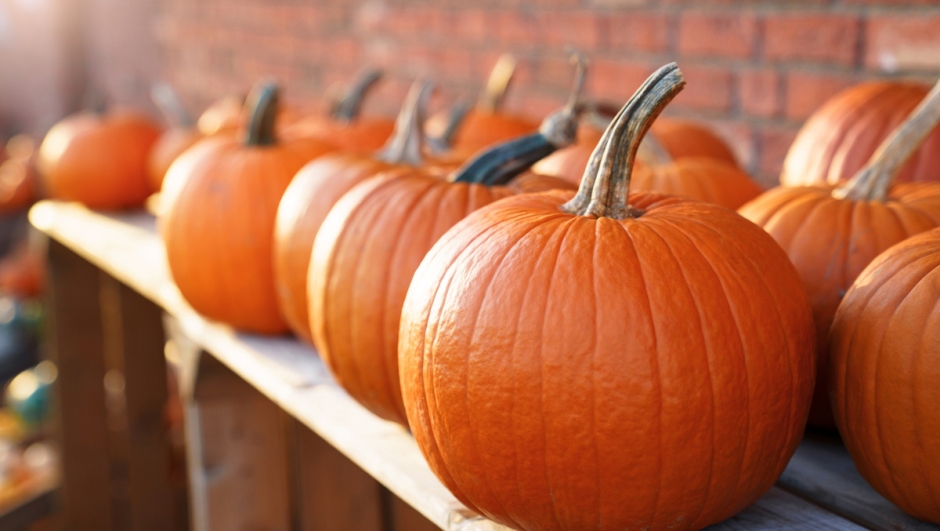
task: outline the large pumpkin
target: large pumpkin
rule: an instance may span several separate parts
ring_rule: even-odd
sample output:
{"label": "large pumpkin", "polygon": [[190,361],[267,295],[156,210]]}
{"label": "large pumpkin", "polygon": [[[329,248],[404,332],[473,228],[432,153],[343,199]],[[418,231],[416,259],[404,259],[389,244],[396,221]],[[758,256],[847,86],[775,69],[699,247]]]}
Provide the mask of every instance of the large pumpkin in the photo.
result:
{"label": "large pumpkin", "polygon": [[771,237],[727,208],[686,199],[628,191],[638,143],[657,113],[684,83],[674,63],[656,72],[624,107],[596,151],[579,191],[514,196],[473,213],[441,238],[422,263],[409,290],[401,317],[399,367],[408,420],[415,439],[436,475],[468,507],[504,525],[525,531],[699,529],[727,518],[753,502],[776,481],[801,439],[814,379],[812,323],[808,303],[792,266]]}
{"label": "large pumpkin", "polygon": [[285,192],[278,207],[274,236],[274,266],[278,303],[282,313],[290,327],[300,338],[311,342],[307,298],[307,276],[314,239],[325,217],[338,200],[355,185],[384,171],[397,167],[419,168],[423,166],[422,145],[424,112],[433,87],[430,82],[415,82],[400,113],[397,128],[385,149],[375,154],[362,154],[366,149],[357,150],[353,153],[332,153],[316,159],[301,168]]}
{"label": "large pumpkin", "polygon": [[[781,179],[782,184],[790,186],[822,184],[836,185],[853,177],[863,168],[879,146],[898,125],[902,123],[928,92],[929,86],[910,82],[878,81],[859,84],[843,91],[829,100],[806,121],[790,148],[785,159]],[[897,176],[897,182],[940,181],[940,129],[934,128],[917,152],[913,154]]]}
{"label": "large pumpkin", "polygon": [[38,166],[44,182],[45,189],[52,198],[80,202],[91,208],[114,209],[140,206],[150,193],[147,176],[147,158],[151,148],[158,139],[160,132],[150,119],[137,113],[117,111],[100,116],[92,113],[81,113],[62,120],[50,129],[40,147]]}
{"label": "large pumpkin", "polygon": [[271,257],[276,210],[282,195],[296,172],[308,161],[331,150],[332,146],[308,139],[278,141],[274,134],[274,118],[277,107],[277,87],[266,85],[255,90],[248,101],[250,119],[244,140],[226,137],[208,138],[199,142],[174,162],[168,173],[160,218],[160,229],[164,239],[171,273],[182,294],[194,309],[210,318],[222,321],[244,330],[276,334],[287,329],[278,311]]}
{"label": "large pumpkin", "polygon": [[174,89],[169,84],[156,84],[151,91],[151,96],[157,106],[161,111],[170,127],[164,131],[152,148],[148,156],[147,166],[149,187],[152,191],[157,192],[162,188],[162,183],[168,169],[178,156],[197,142],[204,136],[196,127],[194,122]]}
{"label": "large pumpkin", "polygon": [[861,273],[838,309],[831,331],[831,392],[833,408],[839,431],[860,472],[877,491],[915,517],[940,525],[940,303],[940,229],[934,229],[911,238],[886,250]]}
{"label": "large pumpkin", "polygon": [[834,427],[828,393],[828,336],[835,312],[843,296],[864,268],[879,254],[891,246],[915,234],[940,226],[940,182],[891,184],[898,173],[940,118],[940,84],[911,117],[876,152],[865,168],[850,181],[836,188],[829,186],[807,187],[776,187],[740,208],[740,213],[766,230],[780,244],[796,267],[812,305],[818,340],[818,382],[809,424],[826,428]]}
{"label": "large pumpkin", "polygon": [[516,192],[502,184],[545,155],[574,141],[576,122],[574,103],[583,78],[582,64],[573,98],[564,109],[544,120],[540,132],[493,147],[469,162],[448,179],[412,169],[395,170],[357,185],[339,201],[324,221],[314,243],[308,281],[310,325],[317,350],[337,380],[353,397],[378,416],[404,424],[406,420],[399,384],[397,356],[399,318],[405,295],[414,273],[425,254],[442,234],[472,211]]}

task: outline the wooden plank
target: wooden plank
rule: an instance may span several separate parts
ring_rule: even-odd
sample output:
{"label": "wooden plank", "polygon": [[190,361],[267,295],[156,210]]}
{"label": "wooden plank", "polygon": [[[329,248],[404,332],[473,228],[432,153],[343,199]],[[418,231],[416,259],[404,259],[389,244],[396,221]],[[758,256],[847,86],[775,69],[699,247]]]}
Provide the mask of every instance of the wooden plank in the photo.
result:
{"label": "wooden plank", "polygon": [[112,530],[111,465],[108,450],[108,432],[103,381],[105,373],[99,292],[99,274],[97,268],[57,241],[51,240],[48,246],[49,269],[47,291],[48,327],[47,353],[58,368],[58,378],[55,388],[56,422],[62,455],[61,497],[64,523],[71,529],[93,529],[97,531]]}
{"label": "wooden plank", "polygon": [[882,531],[940,531],[940,526],[927,523],[911,517],[879,494],[863,479],[845,448],[837,438],[813,434],[808,434],[803,441],[778,482],[780,486],[814,503],[871,529]]}
{"label": "wooden plank", "polygon": [[109,402],[117,402],[108,409],[113,439],[118,439],[111,446],[124,462],[124,494],[127,500],[127,523],[122,527],[138,531],[161,531],[187,528],[188,510],[185,501],[185,486],[172,484],[169,474],[169,440],[164,415],[167,399],[167,368],[164,355],[165,345],[161,309],[152,302],[108,275],[101,273],[101,296],[107,369],[106,392],[120,396],[109,397]]}
{"label": "wooden plank", "polygon": [[713,531],[863,531],[864,529],[832,513],[826,511],[774,486],[759,500],[734,517],[706,529]]}
{"label": "wooden plank", "polygon": [[298,529],[305,531],[383,531],[382,489],[378,482],[317,435],[293,419],[289,425],[294,441],[294,507]]}

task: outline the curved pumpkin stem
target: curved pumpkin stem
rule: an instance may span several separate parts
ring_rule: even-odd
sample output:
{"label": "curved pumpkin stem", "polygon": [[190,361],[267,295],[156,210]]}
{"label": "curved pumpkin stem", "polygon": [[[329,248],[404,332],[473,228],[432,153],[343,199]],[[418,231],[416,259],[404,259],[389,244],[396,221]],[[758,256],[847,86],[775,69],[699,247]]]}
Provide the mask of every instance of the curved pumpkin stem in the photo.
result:
{"label": "curved pumpkin stem", "polygon": [[169,125],[190,128],[195,125],[193,118],[187,110],[176,90],[168,83],[164,82],[160,82],[152,85],[150,93],[152,100],[166,120]]}
{"label": "curved pumpkin stem", "polygon": [[586,60],[581,54],[574,52],[571,59],[576,65],[575,83],[566,105],[559,111],[547,117],[542,123],[538,132],[499,144],[474,157],[455,172],[452,181],[483,184],[492,186],[504,184],[539,160],[559,149],[575,143],[578,120],[578,99],[582,90],[586,74]]}
{"label": "curved pumpkin stem", "polygon": [[883,141],[864,167],[850,180],[833,191],[833,197],[840,199],[876,201],[885,201],[892,183],[913,154],[940,122],[940,81],[938,81],[920,104],[911,113],[907,119],[894,130],[890,136]]}
{"label": "curved pumpkin stem", "polygon": [[514,74],[517,62],[511,54],[504,54],[500,56],[491,72],[484,90],[481,94],[476,107],[480,111],[484,113],[491,114],[498,112],[501,108],[508,88]]}
{"label": "curved pumpkin stem", "polygon": [[337,100],[331,102],[331,108],[330,115],[334,120],[344,123],[350,123],[358,117],[364,97],[375,84],[380,80],[383,75],[382,71],[378,69],[370,67],[366,67],[358,72],[350,85],[344,92],[343,96]]}
{"label": "curved pumpkin stem", "polygon": [[279,102],[279,87],[273,82],[260,82],[252,90],[245,102],[245,110],[249,117],[244,143],[248,146],[270,146],[276,144],[275,123]]}
{"label": "curved pumpkin stem", "polygon": [[471,105],[465,100],[461,99],[451,106],[448,112],[447,121],[444,129],[438,137],[428,137],[427,139],[431,145],[431,149],[436,153],[443,153],[451,149],[453,142],[456,133],[470,109]]}
{"label": "curved pumpkin stem", "polygon": [[623,107],[606,130],[590,158],[578,192],[573,199],[560,207],[563,211],[578,215],[623,219],[627,217],[637,217],[643,213],[628,205],[629,185],[638,147],[644,136],[653,122],[666,106],[684,87],[685,79],[675,62],[662,67],[650,76]]}
{"label": "curved pumpkin stem", "polygon": [[419,166],[423,163],[422,149],[424,138],[423,130],[425,114],[428,102],[434,90],[434,84],[428,79],[419,79],[412,85],[396,121],[393,134],[382,149],[377,157],[381,161],[391,164],[404,164]]}

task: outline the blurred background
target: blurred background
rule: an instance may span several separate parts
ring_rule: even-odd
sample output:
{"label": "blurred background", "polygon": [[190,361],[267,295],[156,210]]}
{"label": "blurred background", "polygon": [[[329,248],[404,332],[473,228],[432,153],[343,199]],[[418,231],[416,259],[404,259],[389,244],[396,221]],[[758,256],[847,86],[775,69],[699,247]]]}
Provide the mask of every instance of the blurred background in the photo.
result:
{"label": "blurred background", "polygon": [[940,71],[940,1],[928,0],[655,1],[651,0],[436,1],[422,0],[0,0],[0,140],[22,131],[39,138],[58,119],[95,98],[144,108],[159,116],[149,98],[150,84],[164,79],[176,87],[194,113],[224,94],[245,93],[257,78],[270,75],[284,83],[286,100],[316,106],[328,84],[346,80],[365,63],[388,69],[388,78],[367,101],[366,112],[395,113],[412,78],[429,73],[440,85],[439,106],[459,95],[475,96],[500,52],[513,52],[520,62],[507,107],[539,116],[561,104],[571,81],[564,46],[572,43],[593,60],[588,94],[622,103],[654,68],[675,59],[686,74],[689,84],[667,113],[708,122],[731,144],[745,168],[765,187],[775,182],[784,155],[802,121],[827,98],[856,81],[873,78],[900,77],[934,81]]}

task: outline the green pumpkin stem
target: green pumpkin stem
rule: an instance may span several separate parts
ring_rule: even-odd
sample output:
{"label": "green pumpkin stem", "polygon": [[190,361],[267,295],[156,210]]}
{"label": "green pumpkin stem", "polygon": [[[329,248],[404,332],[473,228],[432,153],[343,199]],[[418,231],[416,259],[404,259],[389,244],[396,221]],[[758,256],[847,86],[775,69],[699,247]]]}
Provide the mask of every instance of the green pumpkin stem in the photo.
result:
{"label": "green pumpkin stem", "polygon": [[516,66],[516,59],[510,54],[504,54],[500,56],[491,72],[484,90],[481,94],[476,107],[480,112],[491,114],[498,112],[501,108],[508,88],[513,77]]}
{"label": "green pumpkin stem", "polygon": [[370,90],[381,78],[383,74],[381,70],[368,67],[361,70],[357,73],[349,87],[344,91],[342,97],[332,102],[331,107],[330,116],[336,121],[344,123],[351,123],[357,118],[361,109],[363,99]]}
{"label": "green pumpkin stem", "polygon": [[638,148],[644,136],[653,122],[667,105],[684,87],[685,81],[681,72],[674,62],[662,67],[650,76],[618,113],[606,130],[590,158],[577,193],[572,200],[560,207],[563,211],[577,215],[623,219],[629,217],[637,217],[643,213],[628,204],[629,186]]}
{"label": "green pumpkin stem", "polygon": [[538,132],[499,144],[485,151],[471,159],[455,172],[453,182],[477,183],[492,186],[504,184],[539,160],[559,149],[573,144],[576,139],[579,111],[578,100],[584,84],[586,73],[586,60],[580,53],[572,52],[572,60],[576,66],[575,83],[566,105],[559,111],[547,117],[542,123]]}
{"label": "green pumpkin stem", "polygon": [[279,87],[273,82],[261,82],[254,87],[245,102],[245,109],[249,118],[244,143],[248,146],[271,146],[276,144],[275,124],[279,103]]}
{"label": "green pumpkin stem", "polygon": [[195,125],[193,118],[187,110],[176,90],[168,83],[162,82],[154,84],[151,88],[151,99],[163,115],[169,125],[190,128]]}
{"label": "green pumpkin stem", "polygon": [[434,88],[434,83],[426,79],[419,79],[413,83],[397,118],[393,133],[377,157],[381,161],[391,164],[406,164],[419,167],[423,162],[424,122],[426,109]]}
{"label": "green pumpkin stem", "polygon": [[850,180],[833,191],[833,197],[858,201],[877,201],[884,202],[887,198],[889,190],[895,179],[914,153],[940,122],[940,81],[938,81],[920,104],[911,113],[905,121],[901,124],[882,142],[864,167]]}

